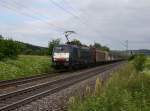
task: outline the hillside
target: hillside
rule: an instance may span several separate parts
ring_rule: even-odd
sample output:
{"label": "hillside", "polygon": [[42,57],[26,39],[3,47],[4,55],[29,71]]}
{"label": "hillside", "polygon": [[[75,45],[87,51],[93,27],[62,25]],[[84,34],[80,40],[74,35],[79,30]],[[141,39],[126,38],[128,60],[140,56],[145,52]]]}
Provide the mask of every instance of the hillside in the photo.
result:
{"label": "hillside", "polygon": [[27,43],[19,42],[17,42],[23,46],[21,50],[21,54],[30,55],[47,55],[47,52],[48,48],[39,46],[37,46]]}
{"label": "hillside", "polygon": [[[138,50],[128,50],[129,53],[136,54],[140,53],[148,55],[150,55],[150,50],[146,49],[140,49]],[[122,52],[120,53],[126,53],[126,51],[116,50],[111,50],[111,52],[118,53]]]}
{"label": "hillside", "polygon": [[0,36],[0,47],[2,47],[1,49],[1,53],[7,53],[6,55],[8,55],[8,50],[10,52],[9,54],[13,53],[11,52],[16,53],[14,50],[18,50],[16,51],[20,54],[29,55],[47,55],[48,53],[48,48],[34,45],[27,43],[22,42],[11,39],[6,38],[1,35]]}
{"label": "hillside", "polygon": [[133,53],[143,53],[147,55],[150,55],[150,50],[146,49],[142,49],[138,50],[133,50]]}

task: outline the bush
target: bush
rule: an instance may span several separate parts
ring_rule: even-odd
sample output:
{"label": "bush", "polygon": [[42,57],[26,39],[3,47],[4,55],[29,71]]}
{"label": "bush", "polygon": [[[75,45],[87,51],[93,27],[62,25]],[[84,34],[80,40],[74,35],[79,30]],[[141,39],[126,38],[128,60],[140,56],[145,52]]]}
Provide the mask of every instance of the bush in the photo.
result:
{"label": "bush", "polygon": [[1,60],[5,57],[3,53],[0,52],[0,60]]}
{"label": "bush", "polygon": [[20,52],[21,46],[21,45],[14,41],[10,39],[6,40],[7,39],[0,39],[0,60],[2,60],[6,58],[16,58]]}
{"label": "bush", "polygon": [[136,55],[135,54],[128,57],[130,58],[127,60],[131,61],[135,59]]}
{"label": "bush", "polygon": [[52,55],[53,49],[55,47],[59,45],[61,41],[61,39],[57,38],[59,39],[55,39],[49,42],[48,50],[48,54],[51,55]]}
{"label": "bush", "polygon": [[135,67],[136,70],[139,71],[143,71],[145,67],[146,60],[146,56],[143,54],[140,54],[136,55],[133,61],[133,63]]}
{"label": "bush", "polygon": [[[74,101],[69,101],[69,111],[150,111],[150,85],[149,87],[150,81],[150,76],[148,73],[138,74],[137,73],[133,65],[134,64],[129,63],[129,64],[123,66],[123,67],[116,71],[112,73],[112,76],[111,76],[103,87],[101,87],[101,90],[97,90],[93,91],[91,95],[86,96],[85,95],[83,99],[78,97],[72,100]],[[98,86],[99,82],[96,82],[96,86]],[[128,70],[128,69],[132,69],[133,70]]]}

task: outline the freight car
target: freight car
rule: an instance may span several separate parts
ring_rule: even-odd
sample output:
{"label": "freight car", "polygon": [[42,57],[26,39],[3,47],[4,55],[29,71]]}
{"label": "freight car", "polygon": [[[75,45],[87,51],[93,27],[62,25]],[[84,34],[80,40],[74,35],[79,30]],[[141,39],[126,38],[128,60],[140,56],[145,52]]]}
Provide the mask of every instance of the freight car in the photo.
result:
{"label": "freight car", "polygon": [[63,44],[65,45],[60,45],[56,47],[53,49],[52,60],[52,66],[54,66],[56,68],[65,68],[63,67],[67,68],[69,67],[74,68],[84,66],[90,66],[90,65],[103,63],[115,61],[123,59],[122,58],[122,56],[118,54],[111,53],[105,52],[107,51],[102,51],[95,48],[91,48],[84,46],[80,46],[68,44]]}

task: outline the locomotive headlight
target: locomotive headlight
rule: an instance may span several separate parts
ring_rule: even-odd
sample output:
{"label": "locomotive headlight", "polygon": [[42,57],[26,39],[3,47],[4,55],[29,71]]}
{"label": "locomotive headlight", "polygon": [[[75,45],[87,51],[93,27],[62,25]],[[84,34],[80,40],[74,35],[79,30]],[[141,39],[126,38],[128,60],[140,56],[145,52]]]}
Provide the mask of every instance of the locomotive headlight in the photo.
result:
{"label": "locomotive headlight", "polygon": [[56,61],[56,58],[52,59],[55,61]]}
{"label": "locomotive headlight", "polygon": [[71,54],[67,53],[66,54],[66,60],[68,63],[69,59],[69,55]]}
{"label": "locomotive headlight", "polygon": [[61,59],[62,60],[63,59],[68,62],[69,60],[69,58],[70,54],[68,53],[54,53],[53,56],[53,60],[56,61],[58,60],[56,59]]}
{"label": "locomotive headlight", "polygon": [[65,57],[68,59],[70,54],[69,53],[65,53]]}

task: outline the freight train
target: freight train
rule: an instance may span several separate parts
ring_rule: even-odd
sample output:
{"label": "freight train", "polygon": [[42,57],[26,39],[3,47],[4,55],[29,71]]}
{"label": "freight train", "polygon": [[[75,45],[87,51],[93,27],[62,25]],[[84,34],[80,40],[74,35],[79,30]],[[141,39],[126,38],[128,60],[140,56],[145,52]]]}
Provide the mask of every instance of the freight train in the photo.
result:
{"label": "freight train", "polygon": [[97,64],[106,63],[110,62],[123,60],[125,58],[123,54],[115,53],[110,52],[102,51],[93,47],[80,46],[68,44],[63,44],[58,46],[53,49],[52,58],[52,66],[55,68],[65,68],[63,67],[67,68],[69,67],[74,68],[84,66],[88,66]]}

